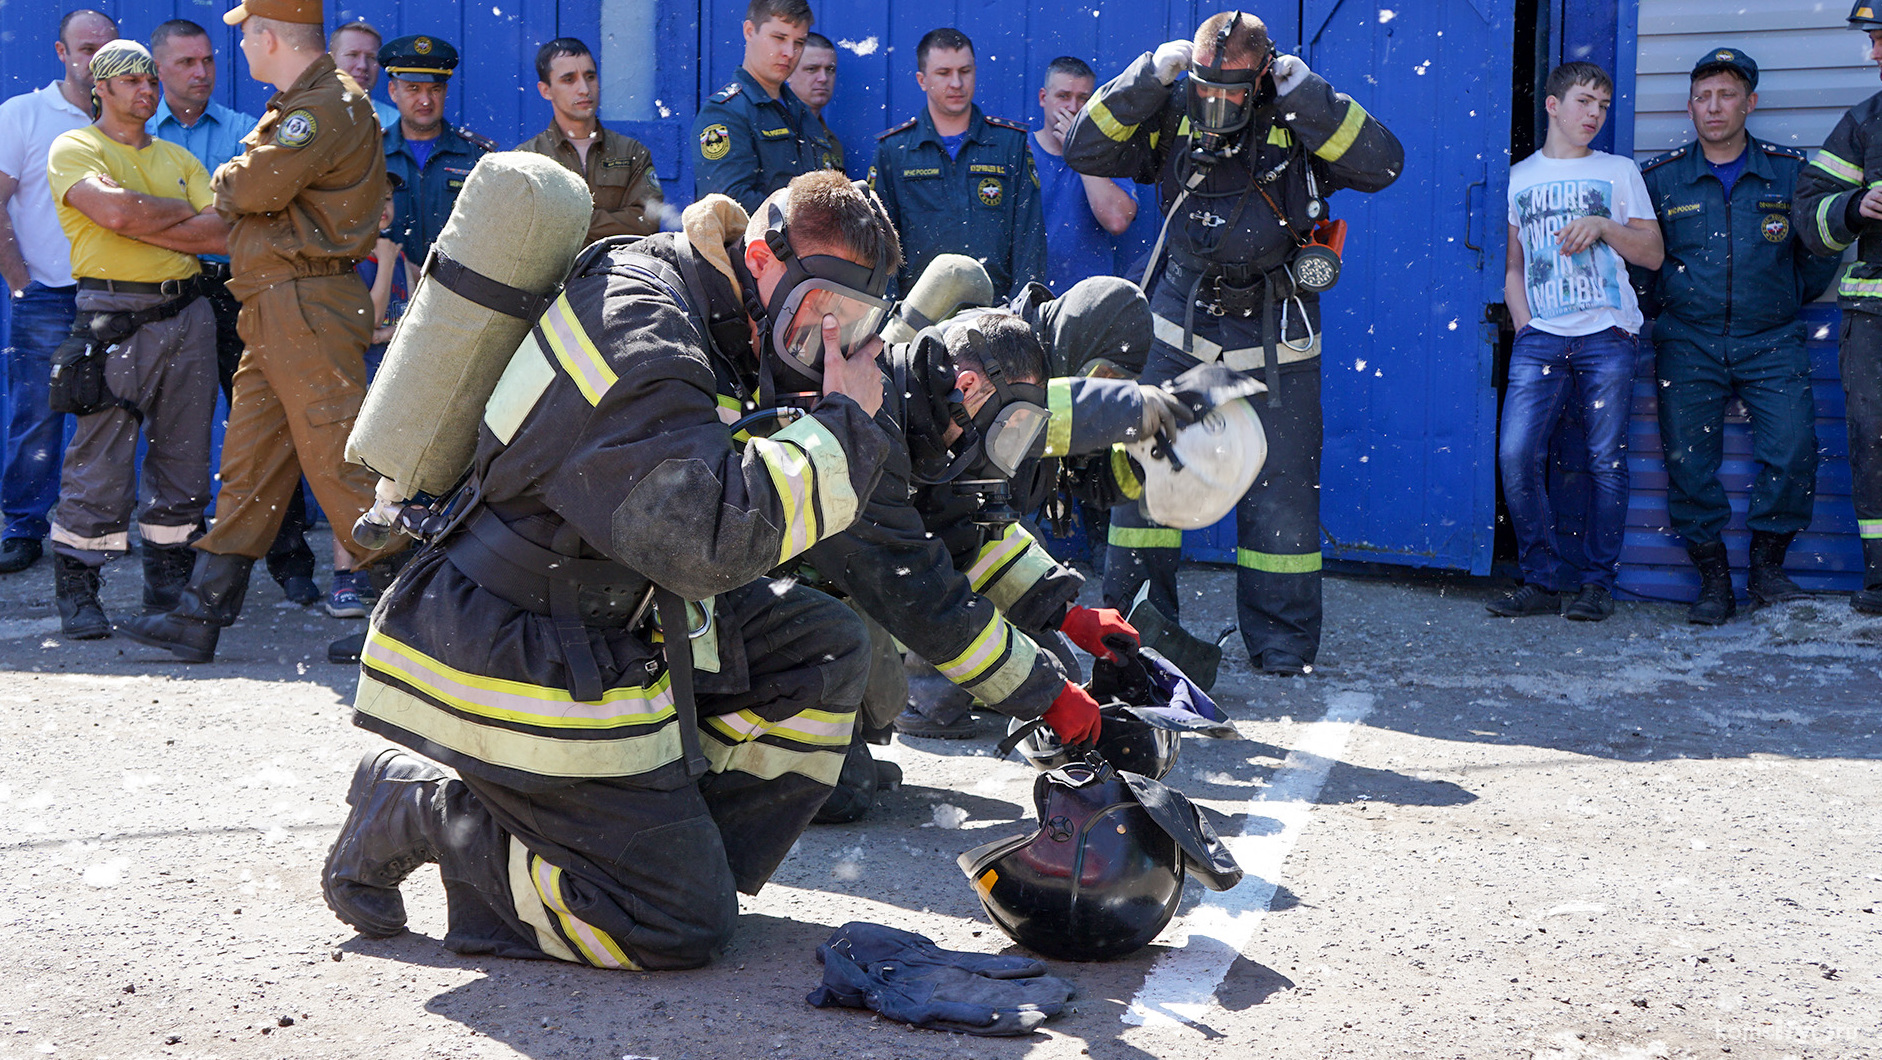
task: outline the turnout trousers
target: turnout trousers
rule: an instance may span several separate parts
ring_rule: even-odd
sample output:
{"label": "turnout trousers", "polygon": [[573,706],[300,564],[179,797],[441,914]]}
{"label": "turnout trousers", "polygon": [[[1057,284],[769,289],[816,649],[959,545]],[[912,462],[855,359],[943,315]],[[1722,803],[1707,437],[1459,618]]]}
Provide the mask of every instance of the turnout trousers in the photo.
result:
{"label": "turnout trousers", "polygon": [[[444,782],[439,797],[449,844],[441,844],[441,867],[448,905],[447,947],[459,953],[557,959],[604,968],[671,969],[701,967],[734,930],[738,892],[757,893],[832,791],[845,757],[869,674],[869,634],[849,607],[821,593],[787,582],[762,580],[716,599],[721,672],[696,671],[699,731],[709,770],[695,779],[674,763],[643,776],[588,780],[527,792],[472,775]],[[445,557],[431,550],[417,556],[400,580],[434,578]]]}
{"label": "turnout trousers", "polygon": [[[59,500],[51,515],[50,540],[54,551],[95,567],[129,551],[129,527],[138,498],[136,449],[140,430],[150,441],[142,470],[145,507],[138,519],[140,536],[147,543],[162,546],[186,545],[199,528],[209,495],[210,433],[215,404],[215,339],[213,314],[208,299],[199,298],[173,318],[144,325],[109,352],[105,364],[105,380],[113,396],[136,405],[137,412],[116,406],[76,418],[76,429],[63,457]],[[89,322],[91,313],[146,310],[167,300],[163,295],[82,291],[77,295],[78,319]]]}
{"label": "turnout trousers", "polygon": [[[1322,566],[1319,487],[1322,444],[1321,361],[1318,356],[1279,365],[1280,407],[1271,407],[1265,394],[1249,399],[1262,421],[1269,451],[1261,473],[1236,507],[1237,621],[1252,665],[1260,666],[1264,654],[1275,651],[1313,663],[1320,642],[1322,621]],[[1105,604],[1127,612],[1144,583],[1149,582],[1148,599],[1172,617],[1180,617],[1175,583],[1183,532],[1151,523],[1134,502],[1112,508],[1102,590]],[[1141,381],[1150,385],[1164,381],[1197,364],[1197,360],[1160,341],[1154,347]],[[1250,373],[1265,380],[1265,370]]]}
{"label": "turnout trousers", "polygon": [[339,275],[295,278],[260,292],[242,304],[238,327],[246,347],[234,377],[229,422],[224,442],[216,523],[196,547],[212,553],[262,559],[276,539],[303,472],[335,530],[334,537],[357,569],[387,553],[372,552],[357,544],[346,531],[371,504],[375,475],[344,460],[344,448],[362,403],[366,385],[364,358],[372,327],[370,295],[351,270]]}
{"label": "turnout trousers", "polygon": [[1748,524],[1751,530],[1782,534],[1800,531],[1810,523],[1818,456],[1814,424],[1815,411],[1803,325],[1795,323],[1758,335],[1739,337],[1705,335],[1664,314],[1654,330],[1659,419],[1668,475],[1668,507],[1674,530],[1690,545],[1703,546],[1719,541],[1731,515],[1726,492],[1717,475],[1723,459],[1725,408],[1735,395],[1744,401],[1750,413],[1756,473],[1751,488]]}
{"label": "turnout trousers", "polygon": [[1852,479],[1852,496],[1865,565],[1864,588],[1882,588],[1882,316],[1844,309],[1840,337],[1839,368],[1846,399],[1846,411]]}

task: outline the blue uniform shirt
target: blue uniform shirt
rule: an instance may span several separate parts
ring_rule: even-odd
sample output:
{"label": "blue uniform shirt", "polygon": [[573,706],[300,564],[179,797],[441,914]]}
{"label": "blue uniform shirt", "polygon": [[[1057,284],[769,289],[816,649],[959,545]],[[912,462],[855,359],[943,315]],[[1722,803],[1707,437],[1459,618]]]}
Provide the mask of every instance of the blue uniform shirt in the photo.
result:
{"label": "blue uniform shirt", "polygon": [[1841,262],[1813,256],[1793,232],[1790,219],[1794,187],[1806,160],[1801,152],[1752,137],[1742,158],[1743,170],[1727,191],[1697,144],[1689,144],[1642,164],[1642,175],[1665,240],[1666,260],[1657,272],[1631,271],[1648,296],[1642,308],[1652,314],[1674,316],[1690,327],[1712,335],[1748,336],[1792,323],[1802,307],[1825,288]]}
{"label": "blue uniform shirt", "polygon": [[906,293],[934,257],[945,252],[963,254],[983,261],[996,292],[1010,292],[1046,277],[1046,241],[1038,175],[1030,147],[1030,130],[1020,123],[985,116],[975,105],[959,153],[950,158],[925,106],[918,116],[880,135],[869,182],[881,198],[901,238],[905,262],[898,276],[899,290]]}
{"label": "blue uniform shirt", "polygon": [[[1081,175],[1066,165],[1063,158],[1042,150],[1034,150],[1034,157],[1039,173],[1047,252],[1047,285],[1055,294],[1062,294],[1074,284],[1089,277],[1114,274],[1118,240],[1099,223],[1090,206]],[[1135,198],[1132,182],[1113,178],[1113,182]]]}
{"label": "blue uniform shirt", "polygon": [[[193,125],[184,125],[174,114],[164,98],[146,126],[147,134],[183,147],[213,174],[217,168],[245,151],[242,138],[258,124],[258,119],[210,100],[204,112]],[[224,263],[230,259],[225,255],[202,255],[203,260]]]}
{"label": "blue uniform shirt", "polygon": [[785,186],[793,177],[820,169],[841,169],[841,154],[825,136],[825,126],[794,93],[788,84],[780,86],[780,97],[774,101],[743,66],[731,82],[710,97],[700,110],[694,125],[695,198],[716,192],[731,197],[750,213],[771,193]]}
{"label": "blue uniform shirt", "polygon": [[402,134],[402,126],[396,121],[383,132],[387,171],[404,181],[393,193],[394,210],[393,239],[401,244],[407,259],[422,264],[449,216],[464,183],[475,164],[485,154],[496,147],[479,136],[474,141],[448,123],[443,124],[422,166]]}

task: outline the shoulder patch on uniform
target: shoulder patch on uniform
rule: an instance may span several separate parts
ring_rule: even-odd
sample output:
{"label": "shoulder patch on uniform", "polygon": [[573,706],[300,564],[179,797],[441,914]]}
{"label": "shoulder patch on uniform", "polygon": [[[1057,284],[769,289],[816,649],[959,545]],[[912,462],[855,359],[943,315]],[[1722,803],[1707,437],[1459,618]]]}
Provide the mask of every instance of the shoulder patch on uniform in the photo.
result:
{"label": "shoulder patch on uniform", "polygon": [[892,136],[906,131],[914,127],[918,123],[918,118],[911,118],[906,121],[883,132],[877,135],[877,140],[883,140]]}
{"label": "shoulder patch on uniform", "polygon": [[487,152],[492,152],[500,150],[496,142],[463,126],[453,126],[454,130],[462,139],[476,147]]}
{"label": "shoulder patch on uniform", "polygon": [[987,124],[1006,129],[1027,133],[1031,132],[1030,127],[1022,123],[998,117],[986,116],[984,119]]}
{"label": "shoulder patch on uniform", "polygon": [[318,122],[312,112],[304,108],[292,111],[283,118],[276,129],[275,142],[282,147],[299,148],[308,144],[318,135],[319,129]]}
{"label": "shoulder patch on uniform", "polygon": [[725,103],[742,92],[742,84],[734,80],[709,97],[710,102],[719,103]]}
{"label": "shoulder patch on uniform", "polygon": [[1640,165],[1640,170],[1644,173],[1659,166],[1685,156],[1690,144],[1655,157]]}
{"label": "shoulder patch on uniform", "polygon": [[723,158],[729,153],[730,145],[729,131],[726,125],[714,123],[702,130],[699,135],[699,146],[704,159],[715,161]]}
{"label": "shoulder patch on uniform", "polygon": [[1801,161],[1806,160],[1807,156],[1804,151],[1791,147],[1760,141],[1760,146],[1767,154],[1776,156],[1789,158]]}

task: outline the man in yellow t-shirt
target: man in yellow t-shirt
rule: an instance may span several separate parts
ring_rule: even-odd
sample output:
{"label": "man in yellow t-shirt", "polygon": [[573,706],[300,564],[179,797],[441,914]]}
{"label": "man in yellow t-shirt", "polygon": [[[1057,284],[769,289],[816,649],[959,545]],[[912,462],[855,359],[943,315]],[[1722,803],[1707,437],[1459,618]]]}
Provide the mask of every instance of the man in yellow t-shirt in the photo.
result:
{"label": "man in yellow t-shirt", "polygon": [[[129,551],[130,519],[136,506],[135,451],[140,423],[149,442],[144,464],[147,502],[138,519],[144,565],[146,611],[174,608],[194,562],[189,542],[200,533],[210,486],[210,435],[216,384],[214,316],[201,285],[198,254],[224,252],[228,226],[213,210],[208,174],[200,162],[178,145],[154,139],[144,131],[161,95],[154,61],[143,45],[119,39],[101,48],[90,62],[100,114],[93,125],[59,135],[48,154],[48,177],[60,224],[71,242],[78,314],[72,335],[55,356],[55,392],[85,403],[63,462],[60,497],[51,521],[56,596],[64,632],[75,640],[105,638],[112,631],[97,595],[103,563]],[[85,365],[102,361],[102,390],[84,385]],[[96,359],[75,357],[88,348]]]}

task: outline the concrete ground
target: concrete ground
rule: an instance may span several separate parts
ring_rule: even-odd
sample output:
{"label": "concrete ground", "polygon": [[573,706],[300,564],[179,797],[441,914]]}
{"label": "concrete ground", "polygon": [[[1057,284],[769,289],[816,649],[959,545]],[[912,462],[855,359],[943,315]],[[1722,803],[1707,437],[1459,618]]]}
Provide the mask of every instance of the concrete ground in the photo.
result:
{"label": "concrete ground", "polygon": [[[814,947],[837,925],[860,918],[914,929],[958,950],[1021,952],[988,923],[953,858],[967,847],[1030,828],[1032,770],[994,757],[992,741],[902,741],[885,750],[907,778],[860,825],[814,827],[745,914],[732,948],[707,970],[653,975],[451,955],[442,949],[443,895],[428,869],[406,886],[414,931],[384,942],[357,938],[323,907],[317,878],[355,761],[378,741],[348,723],[355,671],[325,662],[325,642],[358,626],[287,605],[263,577],[214,665],[188,667],[121,638],[80,644],[59,637],[46,563],[0,581],[0,849],[0,1056],[148,1057],[917,1058],[1545,1057],[1549,1058],[1882,1056],[1882,862],[1875,809],[1882,777],[1882,620],[1858,618],[1839,597],[1791,605],[1708,631],[1684,625],[1682,607],[1627,603],[1605,624],[1487,617],[1485,581],[1329,579],[1322,665],[1307,679],[1254,678],[1234,645],[1217,691],[1244,739],[1188,742],[1169,781],[1199,802],[1251,872],[1238,889],[1217,896],[1193,885],[1177,920],[1149,949],[1110,964],[1052,964],[1080,990],[1074,1009],[1027,1039],[985,1039],[906,1029],[863,1012],[812,1009],[803,999],[821,978]],[[1186,617],[1198,629],[1220,629],[1232,613],[1232,575],[1207,568],[1185,573]],[[120,562],[106,592],[115,614],[136,606],[136,567]]]}

